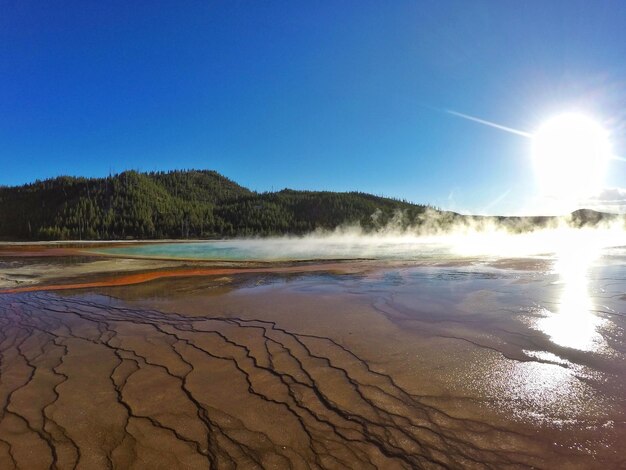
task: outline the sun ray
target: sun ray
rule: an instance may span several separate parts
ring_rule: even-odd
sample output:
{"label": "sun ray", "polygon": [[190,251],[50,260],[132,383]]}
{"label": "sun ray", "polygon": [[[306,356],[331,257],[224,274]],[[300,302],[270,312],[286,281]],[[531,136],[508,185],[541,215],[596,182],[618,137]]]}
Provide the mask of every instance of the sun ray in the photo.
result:
{"label": "sun ray", "polygon": [[444,110],[449,114],[459,117],[491,127],[507,132],[527,138],[532,138],[532,134],[527,132],[506,126],[472,116],[462,113],[451,110]]}

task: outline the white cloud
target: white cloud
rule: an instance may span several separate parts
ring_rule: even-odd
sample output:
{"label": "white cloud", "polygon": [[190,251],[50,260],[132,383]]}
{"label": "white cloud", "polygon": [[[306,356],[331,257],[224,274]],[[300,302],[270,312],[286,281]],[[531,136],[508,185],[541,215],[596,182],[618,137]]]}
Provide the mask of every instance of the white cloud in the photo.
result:
{"label": "white cloud", "polygon": [[585,205],[585,207],[592,209],[617,213],[626,213],[626,188],[604,188],[599,194],[589,199]]}

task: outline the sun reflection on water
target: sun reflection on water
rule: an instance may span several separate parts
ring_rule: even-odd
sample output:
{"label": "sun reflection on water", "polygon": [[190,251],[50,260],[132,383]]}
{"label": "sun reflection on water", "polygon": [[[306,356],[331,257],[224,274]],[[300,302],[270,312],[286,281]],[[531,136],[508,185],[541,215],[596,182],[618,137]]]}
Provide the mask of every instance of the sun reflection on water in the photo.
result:
{"label": "sun reflection on water", "polygon": [[556,308],[554,312],[544,309],[546,316],[538,321],[537,327],[551,338],[554,343],[561,346],[586,351],[600,351],[605,346],[605,342],[599,330],[605,320],[597,316],[594,312],[595,307],[590,290],[590,271],[594,262],[600,255],[600,247],[596,245],[592,239],[582,241],[577,239],[575,243],[569,243],[565,240],[564,246],[559,250],[554,268],[554,272],[559,276],[558,284],[561,288]]}

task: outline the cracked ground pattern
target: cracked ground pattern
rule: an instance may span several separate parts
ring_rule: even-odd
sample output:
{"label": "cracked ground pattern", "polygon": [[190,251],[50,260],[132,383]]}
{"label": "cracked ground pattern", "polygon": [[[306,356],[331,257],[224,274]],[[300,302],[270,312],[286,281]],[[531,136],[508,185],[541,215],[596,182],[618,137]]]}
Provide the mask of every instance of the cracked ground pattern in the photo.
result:
{"label": "cracked ground pattern", "polygon": [[[436,397],[417,393],[395,374],[410,366],[403,357],[395,368],[375,363],[338,335],[294,327],[294,322],[281,322],[264,315],[254,318],[254,300],[246,299],[250,315],[218,315],[219,308],[187,314],[121,300],[105,295],[60,295],[48,292],[0,295],[0,468],[40,469],[157,468],[275,468],[279,469],[340,468],[379,469],[408,468],[554,468],[555,462],[569,468],[617,468],[626,462],[618,454],[554,447],[534,425],[506,424],[506,419],[481,418],[481,411],[459,412],[442,393]],[[531,356],[514,339],[522,333],[507,330],[508,342],[445,326],[450,318],[415,317],[408,309],[404,291],[391,296],[373,296],[370,304],[375,315],[395,329],[420,331],[424,340],[436,338],[435,348],[453,342],[449,355],[477,349],[486,354],[497,354],[500,362],[563,368],[553,356]],[[317,301],[314,285],[304,285],[299,294]],[[623,422],[617,422],[609,436],[623,436]],[[333,304],[332,293],[317,305],[322,310]],[[623,388],[618,388],[613,398],[623,399]],[[394,279],[385,279],[385,285],[394,285]],[[593,380],[580,374],[579,380]]]}

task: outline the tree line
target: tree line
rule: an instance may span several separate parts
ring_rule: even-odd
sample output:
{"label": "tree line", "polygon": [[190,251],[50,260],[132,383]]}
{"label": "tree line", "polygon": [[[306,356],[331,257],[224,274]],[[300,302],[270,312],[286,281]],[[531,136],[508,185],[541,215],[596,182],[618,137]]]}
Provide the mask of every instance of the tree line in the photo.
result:
{"label": "tree line", "polygon": [[276,192],[258,193],[241,186],[216,172],[204,170],[141,173],[130,171],[102,178],[91,178],[63,176],[20,186],[0,187],[0,238],[14,240],[81,240],[189,238],[216,238],[242,236],[262,236],[305,233],[319,229],[331,230],[341,225],[358,224],[365,229],[374,229],[388,223],[401,212],[403,224],[413,224],[428,207],[399,200],[357,192],[296,191],[288,189]]}

